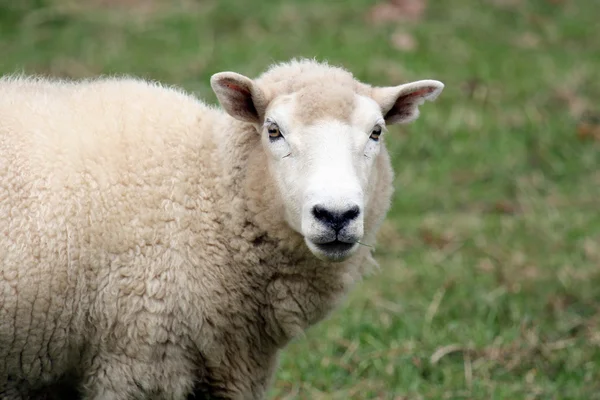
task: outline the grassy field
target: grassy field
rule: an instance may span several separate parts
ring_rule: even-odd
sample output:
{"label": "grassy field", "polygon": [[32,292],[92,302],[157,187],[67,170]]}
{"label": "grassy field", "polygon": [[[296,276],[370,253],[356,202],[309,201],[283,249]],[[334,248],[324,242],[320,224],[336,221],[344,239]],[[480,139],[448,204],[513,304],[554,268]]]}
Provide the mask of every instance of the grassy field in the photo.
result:
{"label": "grassy field", "polygon": [[353,292],[345,306],[286,349],[270,396],[279,399],[600,399],[600,121],[600,2],[596,0],[462,0],[448,1],[400,0],[387,4],[368,0],[320,1],[268,1],[218,0],[160,2],[156,0],[18,1],[0,0],[0,73],[21,72],[77,77],[105,74],[134,74],[182,86],[214,102],[208,83],[211,73],[229,69],[253,76],[273,62],[300,56],[315,57],[348,67],[359,79],[382,86],[423,78],[440,79],[447,87],[437,102],[422,106],[422,117],[412,125],[394,129],[388,140],[397,176],[394,204],[376,249],[381,271],[369,277]]}

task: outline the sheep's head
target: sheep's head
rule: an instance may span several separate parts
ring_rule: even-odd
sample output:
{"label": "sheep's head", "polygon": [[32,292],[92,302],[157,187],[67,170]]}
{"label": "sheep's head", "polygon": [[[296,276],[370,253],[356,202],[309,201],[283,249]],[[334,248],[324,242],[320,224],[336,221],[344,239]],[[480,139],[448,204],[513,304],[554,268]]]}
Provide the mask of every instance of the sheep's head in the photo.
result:
{"label": "sheep's head", "polygon": [[224,72],[213,75],[211,85],[225,111],[233,117],[254,125],[261,138],[272,177],[276,183],[282,200],[286,220],[293,229],[302,234],[309,249],[318,258],[331,261],[342,261],[354,253],[365,233],[365,216],[372,199],[380,194],[375,183],[377,160],[385,150],[382,142],[385,135],[386,125],[409,122],[417,118],[419,105],[438,96],[444,85],[435,80],[424,80],[391,87],[371,87],[357,81],[345,70],[311,62],[300,62],[276,67],[257,80],[253,80],[233,72]]}

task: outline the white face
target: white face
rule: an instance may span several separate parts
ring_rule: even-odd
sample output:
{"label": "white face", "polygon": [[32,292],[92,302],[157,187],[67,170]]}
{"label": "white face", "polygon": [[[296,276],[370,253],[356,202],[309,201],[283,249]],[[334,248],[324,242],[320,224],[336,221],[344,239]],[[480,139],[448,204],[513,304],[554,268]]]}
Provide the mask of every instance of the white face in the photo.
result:
{"label": "white face", "polygon": [[386,127],[380,107],[375,101],[367,97],[355,95],[354,111],[347,120],[338,120],[332,117],[308,123],[300,122],[295,113],[296,101],[295,95],[291,94],[275,99],[266,111],[265,122],[261,130],[262,142],[268,154],[270,171],[277,184],[284,203],[286,218],[291,227],[303,235],[308,248],[320,259],[332,261],[341,261],[353,254],[363,236],[364,215],[372,169],[381,146],[380,137]]}
{"label": "white face", "polygon": [[[332,261],[343,261],[355,252],[364,234],[364,215],[370,204],[368,188],[372,188],[373,169],[381,149],[380,136],[385,127],[383,113],[388,124],[411,122],[418,117],[420,104],[427,100],[434,100],[442,91],[444,84],[434,80],[422,80],[395,86],[381,87],[365,86],[344,71],[312,61],[294,61],[288,64],[284,63],[270,70],[258,82],[233,72],[222,72],[211,76],[211,85],[223,109],[232,117],[258,127],[268,159],[268,165],[283,200],[286,220],[293,229],[302,234],[309,249],[319,258]],[[277,91],[287,94],[292,87],[298,90],[290,94],[277,95]]]}

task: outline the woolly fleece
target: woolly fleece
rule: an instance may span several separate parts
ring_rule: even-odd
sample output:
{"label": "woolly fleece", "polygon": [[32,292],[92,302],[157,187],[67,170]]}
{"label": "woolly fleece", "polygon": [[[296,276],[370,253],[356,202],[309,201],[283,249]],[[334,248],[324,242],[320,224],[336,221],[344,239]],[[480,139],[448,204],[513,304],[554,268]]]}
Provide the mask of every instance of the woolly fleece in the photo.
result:
{"label": "woolly fleece", "polygon": [[[84,399],[115,399],[148,398],[183,399],[191,393],[227,399],[262,399],[274,372],[278,352],[289,340],[320,320],[336,306],[372,260],[367,246],[342,263],[319,262],[308,250],[301,237],[284,222],[281,200],[267,170],[266,156],[255,128],[177,89],[130,78],[108,78],[75,82],[22,77],[0,79],[0,398],[25,399],[50,390],[61,381],[73,384]],[[370,94],[371,88],[358,82],[347,71],[309,60],[277,65],[256,80],[270,99],[287,92],[304,91],[310,98],[325,81],[339,90]],[[388,209],[392,190],[392,172],[387,152],[382,148],[373,171],[372,199],[365,210],[365,241],[372,244],[378,227]],[[307,112],[305,118],[326,117],[340,108],[321,108]]]}

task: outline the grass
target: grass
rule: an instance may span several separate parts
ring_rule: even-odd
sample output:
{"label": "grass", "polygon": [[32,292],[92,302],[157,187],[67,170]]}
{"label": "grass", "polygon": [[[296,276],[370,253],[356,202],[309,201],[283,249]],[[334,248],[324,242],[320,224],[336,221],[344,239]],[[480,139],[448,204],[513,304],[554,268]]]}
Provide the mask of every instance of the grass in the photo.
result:
{"label": "grass", "polygon": [[[394,205],[381,234],[376,254],[382,270],[368,278],[351,294],[345,306],[285,350],[271,393],[271,399],[600,399],[600,143],[580,129],[584,112],[600,113],[600,27],[597,23],[597,1],[541,0],[429,1],[423,15],[397,21],[377,22],[371,17],[375,2],[367,0],[285,2],[274,0],[253,3],[240,0],[213,1],[95,0],[80,3],[64,0],[3,0],[0,5],[0,73],[20,71],[74,77],[102,74],[133,74],[180,85],[214,102],[208,83],[211,74],[226,69],[254,76],[273,62],[299,56],[315,57],[346,66],[360,79],[380,86],[431,77],[446,82],[446,90],[436,103],[423,106],[421,119],[409,126],[393,129],[388,141],[397,177]],[[399,35],[409,39],[409,44],[391,39]]]}

